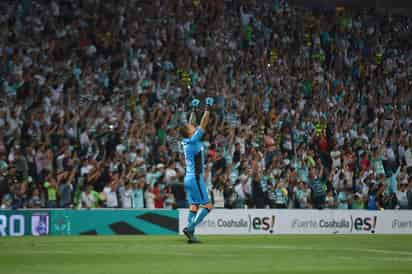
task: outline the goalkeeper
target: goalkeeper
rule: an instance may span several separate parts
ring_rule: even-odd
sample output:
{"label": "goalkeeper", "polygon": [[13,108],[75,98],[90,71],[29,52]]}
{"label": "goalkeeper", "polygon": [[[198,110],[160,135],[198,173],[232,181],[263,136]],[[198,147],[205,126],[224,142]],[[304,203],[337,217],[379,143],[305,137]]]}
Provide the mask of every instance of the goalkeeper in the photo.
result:
{"label": "goalkeeper", "polygon": [[[210,114],[208,108],[213,105],[213,98],[208,97],[206,100],[206,109],[202,117],[199,127],[193,126],[196,124],[195,111],[193,110],[189,119],[189,123],[181,127],[180,131],[185,159],[186,167],[186,172],[184,180],[184,186],[187,198],[190,208],[188,216],[188,226],[184,228],[183,232],[188,239],[188,243],[200,243],[194,236],[195,228],[208,214],[212,208],[212,206],[209,200],[207,188],[204,179],[204,166],[205,160],[204,155],[204,151],[201,139],[205,131],[209,121]],[[195,98],[192,102],[193,109],[197,108],[201,102]]]}

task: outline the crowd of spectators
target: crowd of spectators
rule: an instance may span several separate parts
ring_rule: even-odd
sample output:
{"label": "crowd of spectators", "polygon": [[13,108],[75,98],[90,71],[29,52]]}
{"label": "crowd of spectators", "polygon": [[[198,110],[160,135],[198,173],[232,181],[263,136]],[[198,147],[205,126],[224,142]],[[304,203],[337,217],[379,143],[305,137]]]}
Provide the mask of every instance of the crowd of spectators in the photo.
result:
{"label": "crowd of spectators", "polygon": [[191,99],[212,96],[216,101],[204,140],[207,156],[205,176],[215,207],[238,208],[273,208],[412,209],[412,95],[411,91],[412,69],[411,18],[398,15],[379,14],[372,10],[310,10],[290,6],[283,0],[209,0],[143,1],[87,0],[21,1],[5,0],[0,2],[0,200],[2,209],[71,207],[76,208],[114,207],[129,208],[174,208],[187,206],[183,189],[184,161],[176,127],[188,119]]}

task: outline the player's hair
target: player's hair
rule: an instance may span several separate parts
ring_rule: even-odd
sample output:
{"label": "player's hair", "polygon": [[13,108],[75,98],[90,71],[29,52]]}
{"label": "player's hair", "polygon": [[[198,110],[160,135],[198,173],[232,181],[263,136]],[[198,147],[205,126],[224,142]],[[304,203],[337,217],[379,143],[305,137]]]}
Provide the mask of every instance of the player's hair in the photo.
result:
{"label": "player's hair", "polygon": [[189,137],[187,125],[185,124],[186,125],[182,125],[179,129],[179,133],[182,138],[187,138]]}

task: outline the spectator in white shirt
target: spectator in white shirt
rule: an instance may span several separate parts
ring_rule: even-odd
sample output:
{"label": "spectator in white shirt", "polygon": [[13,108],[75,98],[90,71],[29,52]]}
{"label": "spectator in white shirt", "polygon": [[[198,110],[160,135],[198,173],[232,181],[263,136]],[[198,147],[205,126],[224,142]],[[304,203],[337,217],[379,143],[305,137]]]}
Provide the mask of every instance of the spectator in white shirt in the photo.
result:
{"label": "spectator in white shirt", "polygon": [[105,193],[106,197],[106,207],[111,208],[116,208],[119,206],[117,194],[117,190],[119,185],[119,174],[115,173],[113,176],[113,177],[109,183],[104,187],[103,192]]}

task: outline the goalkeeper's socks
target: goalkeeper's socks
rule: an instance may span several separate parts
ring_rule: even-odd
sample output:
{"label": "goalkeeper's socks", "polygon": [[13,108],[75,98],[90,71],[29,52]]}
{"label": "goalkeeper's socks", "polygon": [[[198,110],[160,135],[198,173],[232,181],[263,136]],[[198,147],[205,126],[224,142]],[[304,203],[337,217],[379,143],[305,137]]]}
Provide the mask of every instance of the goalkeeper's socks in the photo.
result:
{"label": "goalkeeper's socks", "polygon": [[204,208],[200,208],[194,220],[194,226],[195,226],[202,222],[206,216],[210,213],[210,209]]}
{"label": "goalkeeper's socks", "polygon": [[190,210],[188,216],[188,227],[187,225],[189,232],[193,233],[194,231],[195,226],[194,221],[197,214],[197,212],[195,211]]}

